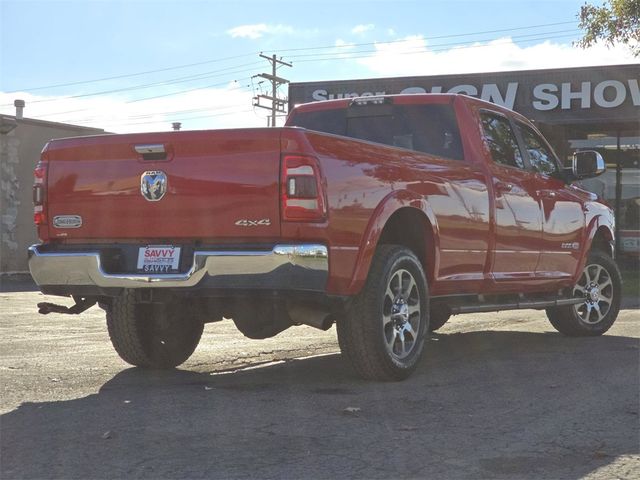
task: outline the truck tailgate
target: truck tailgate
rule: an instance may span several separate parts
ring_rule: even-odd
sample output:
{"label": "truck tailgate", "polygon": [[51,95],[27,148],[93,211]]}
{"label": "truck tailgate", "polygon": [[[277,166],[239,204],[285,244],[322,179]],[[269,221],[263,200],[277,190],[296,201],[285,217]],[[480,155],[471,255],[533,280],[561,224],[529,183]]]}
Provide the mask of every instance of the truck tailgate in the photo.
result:
{"label": "truck tailgate", "polygon": [[[279,193],[280,146],[280,129],[198,131],[116,135],[57,140],[51,142],[46,153],[48,160],[48,192],[47,211],[50,237],[83,240],[114,239],[169,240],[187,238],[194,240],[223,241],[230,238],[276,238],[280,232]],[[65,219],[81,217],[81,226],[65,225]],[[157,179],[166,177],[166,190],[160,199],[161,186]],[[166,153],[143,154],[146,145]]]}

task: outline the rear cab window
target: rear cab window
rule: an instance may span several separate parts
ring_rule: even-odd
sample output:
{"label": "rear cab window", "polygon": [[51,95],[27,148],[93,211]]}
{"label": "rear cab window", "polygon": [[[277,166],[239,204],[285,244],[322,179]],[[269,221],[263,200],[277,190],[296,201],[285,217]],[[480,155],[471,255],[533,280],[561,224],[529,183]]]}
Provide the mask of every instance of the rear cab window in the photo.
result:
{"label": "rear cab window", "polygon": [[295,113],[287,122],[287,126],[296,126],[320,132],[344,136],[428,154],[454,160],[462,160],[464,156],[460,134],[454,110],[450,104],[416,104],[412,105],[368,104],[354,105],[346,108]]}

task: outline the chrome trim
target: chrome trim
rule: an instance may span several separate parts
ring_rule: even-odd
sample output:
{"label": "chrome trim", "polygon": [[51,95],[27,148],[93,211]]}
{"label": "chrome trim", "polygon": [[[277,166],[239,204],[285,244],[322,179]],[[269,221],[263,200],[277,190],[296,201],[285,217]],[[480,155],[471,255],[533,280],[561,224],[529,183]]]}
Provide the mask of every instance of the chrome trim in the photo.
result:
{"label": "chrome trim", "polygon": [[165,172],[158,170],[152,170],[150,171],[146,171],[141,174],[140,181],[140,191],[145,200],[152,202],[160,201],[166,193],[168,184],[168,178]]}
{"label": "chrome trim", "polygon": [[140,145],[135,145],[134,147],[135,151],[139,154],[147,154],[162,153],[166,153],[164,144],[142,144]]}
{"label": "chrome trim", "polygon": [[312,167],[308,165],[304,165],[299,167],[291,168],[287,168],[286,170],[286,174],[291,176],[298,175],[314,175],[314,172]]}
{"label": "chrome trim", "polygon": [[34,245],[29,248],[29,269],[36,283],[41,286],[93,286],[105,288],[147,288],[152,287],[175,288],[194,287],[203,281],[217,288],[245,288],[251,286],[256,286],[264,288],[324,291],[328,272],[328,251],[326,246],[317,244],[302,244],[298,245],[276,245],[271,250],[235,251],[195,251],[192,267],[185,273],[159,275],[137,274],[108,274],[103,270],[99,252],[39,252],[39,245]]}
{"label": "chrome trim", "polygon": [[53,218],[53,226],[56,228],[80,228],[82,225],[82,217],[78,215],[58,215]]}
{"label": "chrome trim", "polygon": [[[606,171],[606,164],[600,152],[589,150],[575,152],[572,157],[572,174],[578,179],[592,178],[600,175]],[[584,161],[593,160],[595,164],[595,169],[591,172],[584,174],[579,172],[579,163]],[[591,160],[584,157],[591,156]]]}

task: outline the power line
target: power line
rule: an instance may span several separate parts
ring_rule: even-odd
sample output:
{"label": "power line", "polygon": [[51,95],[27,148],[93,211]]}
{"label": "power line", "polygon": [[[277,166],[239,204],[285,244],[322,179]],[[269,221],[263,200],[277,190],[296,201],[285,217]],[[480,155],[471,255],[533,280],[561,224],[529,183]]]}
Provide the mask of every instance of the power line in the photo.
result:
{"label": "power line", "polygon": [[[42,117],[55,117],[59,115],[64,115],[68,113],[86,112],[93,109],[91,108],[81,108],[76,110],[68,110],[63,112],[45,113],[37,116]],[[230,81],[225,81],[214,85],[210,85],[202,88],[212,88],[215,86],[227,85]],[[235,89],[248,87],[248,85],[240,85],[227,89],[229,91],[235,90]],[[242,80],[248,80],[250,77],[245,77],[238,80],[232,80],[235,82]],[[179,92],[174,92],[174,95],[185,91],[182,90]],[[194,90],[192,89],[186,91],[188,92]],[[147,100],[150,98],[155,98],[150,96]],[[132,103],[130,102],[124,102],[127,103]],[[200,89],[200,87],[197,88]]]}
{"label": "power line", "polygon": [[[181,112],[179,111],[172,112],[159,112],[141,115],[127,116],[123,118],[130,119],[145,118],[152,117],[158,115],[172,115]],[[93,121],[98,120],[102,118],[102,116],[97,116],[92,116],[79,119],[66,119],[61,123],[80,123]],[[226,90],[226,92],[231,92],[241,90],[250,86],[248,85],[238,85],[233,87]],[[193,112],[202,111],[213,110],[210,108],[205,108],[203,109],[196,109],[192,110]],[[213,88],[211,86],[203,88]],[[186,110],[185,112],[190,112],[190,110]],[[84,109],[88,111],[92,109]],[[219,86],[220,84],[215,85]]]}
{"label": "power line", "polygon": [[[209,85],[202,87],[198,87],[194,88],[171,93],[163,94],[144,98],[136,99],[125,102],[126,104],[135,103],[148,100],[160,98],[188,93],[194,91],[201,90],[209,88],[214,88],[219,86],[226,85],[231,82],[226,81],[220,83]],[[243,88],[243,86],[238,86],[228,90],[231,90],[239,88]],[[242,80],[249,80],[249,76],[241,79]],[[233,82],[238,82],[238,80],[233,80]]]}
{"label": "power line", "polygon": [[[492,30],[458,34],[422,37],[425,40],[434,40],[450,38],[456,38],[468,36],[496,33],[500,33],[530,29],[547,27],[571,24],[576,25],[576,21],[566,21],[553,23],[519,27],[504,29]],[[286,49],[279,49],[278,52],[289,52],[328,49],[347,48],[375,45],[380,45],[400,43],[406,42],[406,39],[397,39],[399,40],[394,40],[378,42],[354,43],[349,43],[341,45],[335,45],[312,47],[306,47]],[[466,43],[470,41],[479,41],[477,40],[469,40],[462,43]],[[290,54],[289,57],[294,58]]]}
{"label": "power line", "polygon": [[[165,81],[139,85],[83,94],[72,95],[31,101],[30,103],[45,103],[69,99],[81,98],[104,95],[114,93],[118,93],[149,88],[157,86],[169,85],[218,77],[233,74],[242,73],[255,70],[252,68],[248,68],[237,70],[232,69],[248,66],[256,66],[261,62],[253,62],[223,69],[206,72],[200,74],[172,79]],[[4,104],[1,106],[10,106],[13,104]]]}
{"label": "power line", "polygon": [[[253,56],[258,52],[253,52],[220,58],[150,70],[91,79],[78,81],[12,90],[6,93],[28,92],[48,89],[86,84],[145,75],[153,73],[157,73],[220,62]],[[576,24],[576,21],[566,21],[564,22],[558,22],[534,25],[492,30],[427,37],[424,40],[430,40],[461,37],[493,33],[499,33],[571,24]],[[390,40],[392,41],[350,44],[342,46],[338,46],[334,45],[328,46],[304,47],[278,50],[280,52],[306,51],[346,47],[355,47],[372,45],[377,44],[381,45],[386,44],[400,43],[406,40]]]}
{"label": "power line", "polygon": [[[30,103],[39,103],[86,97],[103,95],[113,93],[119,93],[165,85],[194,81],[222,76],[229,74],[242,73],[253,70],[253,68],[229,71],[225,73],[218,73],[240,67],[257,65],[260,62],[252,62],[222,69],[206,72],[192,76],[182,77],[165,81],[97,92],[61,97],[50,99],[35,100]],[[514,39],[519,39],[532,38],[532,40],[543,40],[561,37],[547,37],[547,35],[558,33],[571,32],[577,32],[577,30],[561,30],[552,32],[541,32],[533,34],[522,35],[511,37]],[[472,48],[476,45],[464,45],[469,42],[448,42],[450,43],[437,44],[429,46],[431,51],[439,51],[432,48],[434,47],[455,46],[459,48]],[[292,56],[291,58],[301,58],[325,56],[327,60],[337,58],[334,52],[327,53],[301,54]],[[169,96],[184,92],[188,92],[203,88],[210,88],[211,86],[195,88],[173,93],[140,99],[135,99],[126,103],[130,103]],[[340,55],[349,56],[343,58],[362,58],[360,57],[354,57],[354,54],[375,52],[378,50],[360,50],[356,51],[346,52]],[[401,41],[372,43],[363,45],[383,45],[391,43],[395,43],[406,42],[406,39]],[[481,40],[472,40],[475,42],[489,42],[495,40],[486,38]],[[5,104],[1,106],[11,106],[11,104]],[[210,73],[215,73],[212,75],[207,75]]]}
{"label": "power line", "polygon": [[[385,53],[375,50],[371,50],[369,55],[356,55],[350,56],[350,53],[334,54],[338,56],[330,56],[319,58],[315,58],[298,60],[297,63],[302,63],[323,61],[336,60],[348,60],[374,57],[378,53]],[[441,52],[450,50],[450,48],[442,48],[440,49],[416,49],[409,51],[394,51],[393,54],[398,55],[403,55],[420,54]],[[560,35],[547,37],[535,38],[527,40],[522,40],[522,43],[526,43],[534,41],[573,37],[575,34],[566,34],[564,35]],[[490,45],[486,44],[478,45],[469,45],[457,47],[457,49],[484,48],[499,44],[506,44],[509,42],[500,42]]]}
{"label": "power line", "polygon": [[[497,40],[494,38],[483,38],[485,39],[471,40],[463,42],[453,42],[430,45],[425,46],[431,50],[435,47],[452,47],[467,48],[474,47],[474,45],[466,45],[470,42],[492,42]],[[572,35],[578,32],[578,30],[573,29],[571,30],[561,30],[549,32],[543,32],[532,34],[522,35],[510,37],[512,39],[525,39],[531,37],[541,37],[539,38],[531,38],[531,40],[548,39],[547,35],[551,35],[563,33],[571,33]],[[301,54],[289,56],[293,59],[309,57],[332,56],[336,55],[336,52],[329,52],[325,53]],[[339,53],[338,55],[346,55],[362,53],[379,52],[377,49],[370,49],[364,50],[351,51],[343,53]],[[416,40],[426,40],[426,38],[415,37]],[[404,39],[401,43],[406,43],[411,40]],[[372,45],[384,45],[381,43],[373,43]]]}
{"label": "power line", "polygon": [[[252,109],[248,109],[244,110],[235,110],[227,112],[222,112],[214,114],[209,115],[199,116],[177,119],[176,120],[184,121],[197,119],[208,118],[237,114],[248,113],[252,112]],[[107,127],[111,126],[129,126],[144,125],[162,123],[167,121],[165,120],[156,120],[158,121],[137,122],[123,123],[117,122],[107,123],[103,124]]]}
{"label": "power line", "polygon": [[[134,100],[128,101],[123,103],[134,103],[138,101],[146,100],[185,93],[202,89],[211,88],[229,84],[231,82],[235,82],[247,80],[250,78],[248,77],[244,77],[237,80],[220,82],[215,84],[202,87],[198,87],[191,89],[185,90],[181,90],[177,92]],[[64,114],[82,112],[91,110],[91,108],[86,108],[84,109],[80,109],[68,111],[51,113],[45,114],[40,115],[40,117],[46,117],[62,115]],[[236,86],[227,90],[231,91],[238,88],[244,88],[244,86]]]}
{"label": "power line", "polygon": [[[157,115],[175,115],[193,113],[213,110],[216,107],[206,107],[204,108],[192,109],[184,110],[170,111],[150,113],[138,115],[130,115],[125,118],[132,119],[139,119],[150,118]],[[70,122],[78,122],[97,119],[102,117],[93,116],[89,117],[85,117],[80,119],[73,120]],[[53,114],[48,114],[46,115],[40,115],[43,116],[50,116]]]}
{"label": "power line", "polygon": [[[252,62],[184,77],[180,77],[164,81],[112,90],[51,99],[51,101],[102,95],[122,91],[126,91],[184,82],[200,80],[253,70],[253,68],[235,71],[227,71],[242,67],[256,64],[259,62]],[[299,62],[307,62],[369,58],[381,52],[369,49],[339,53],[334,52],[294,55],[294,58],[300,58]],[[397,55],[410,54],[429,53],[449,50],[451,48],[432,48],[437,47],[479,48],[488,46],[487,44],[479,45],[467,45],[470,40],[465,42],[452,42],[427,46],[427,50],[422,47],[414,48],[407,50],[393,51]],[[522,43],[572,36],[567,34],[554,36],[550,34],[566,32],[575,32],[575,30],[560,30],[551,32],[541,32],[515,36],[511,39],[522,39]],[[164,94],[130,100],[124,103],[133,103],[182,94],[229,84],[229,80],[220,83],[192,88]],[[48,117],[91,110],[87,108],[41,115],[44,117]],[[407,42],[407,38],[401,41],[385,42],[375,42],[361,45],[382,45],[392,43]],[[288,51],[300,51],[325,48],[326,47],[314,47],[310,48],[290,49]],[[529,28],[536,28],[541,26],[535,26],[501,30],[492,32],[506,31]],[[473,42],[497,42],[493,39],[481,39]],[[238,85],[229,90],[234,90],[245,87]],[[171,114],[168,112],[161,112],[153,115]],[[223,72],[227,70],[226,73],[217,73],[212,76],[208,73]],[[362,53],[370,53],[374,55],[358,55]],[[444,37],[463,36],[461,35],[442,36]],[[344,46],[353,48],[354,44]],[[276,62],[275,67],[279,67],[280,63]],[[239,79],[243,81],[249,77]],[[88,117],[97,119],[101,117]],[[562,24],[573,22],[562,22]],[[238,79],[232,81],[237,83]],[[336,48],[336,45],[329,48]],[[38,103],[38,100],[31,103]]]}
{"label": "power line", "polygon": [[[306,58],[298,62],[305,62],[327,60],[335,60],[367,58],[372,55],[356,56],[356,54],[363,53],[377,53],[377,50],[361,50],[336,54],[335,52],[294,55],[293,58]],[[514,39],[520,39],[523,41],[529,41],[544,40],[567,37],[574,35],[546,36],[550,34],[565,32],[576,32],[576,30],[562,30],[553,32],[542,32],[534,34],[521,35],[512,37]],[[132,103],[181,94],[208,88],[212,88],[229,83],[227,82],[217,83],[217,84],[200,87],[164,94],[127,101],[126,103]],[[149,84],[145,86],[137,86],[120,89],[115,91],[97,92],[90,94],[86,94],[32,102],[32,103],[61,100],[69,98],[78,98],[101,95],[109,93],[119,92],[144,88],[149,88]],[[448,50],[448,48],[434,49],[431,47],[457,47],[458,49],[483,47],[487,45],[465,45],[469,42],[450,42],[443,44],[438,44],[430,46],[428,51],[433,52]],[[425,51],[420,49],[419,51],[399,51],[393,52],[399,54],[404,54],[421,53]],[[219,76],[224,76],[224,74],[218,74],[204,77],[200,73],[200,77],[195,79],[213,78]],[[244,69],[226,73],[243,73],[254,69]],[[488,42],[495,41],[495,39],[484,39],[480,40],[474,40],[474,42]],[[255,62],[244,65],[256,65]],[[317,57],[319,58],[305,59],[308,57]],[[382,42],[377,45],[379,45],[391,42]],[[181,83],[184,81],[176,81],[175,83]],[[6,104],[3,106],[9,106],[12,104]],[[154,86],[157,84],[150,84]]]}
{"label": "power line", "polygon": [[[305,57],[297,61],[302,63],[311,62],[337,60],[344,60],[364,58],[370,58],[379,51],[375,50],[361,50],[336,54],[335,52],[327,53],[320,53],[312,55],[299,55],[296,57]],[[230,83],[226,81],[219,83],[158,95],[131,100],[124,103],[133,103],[187,93],[208,88],[213,88]],[[522,35],[512,38],[526,39],[522,41],[525,42],[567,37],[572,35],[542,36],[555,32],[539,32],[541,33]],[[449,50],[449,48],[430,48],[426,51],[421,48],[415,49],[400,51],[393,51],[394,54],[402,55],[426,53],[428,52],[432,53]],[[465,45],[458,42],[434,45],[428,47],[445,47],[458,46],[458,48],[481,48],[488,45]],[[41,117],[48,117],[55,116],[67,113],[74,113],[91,110],[91,108],[52,113],[41,115]],[[205,74],[200,74],[198,79],[209,78],[211,77],[201,77]],[[483,39],[484,42],[493,41],[493,39]],[[372,53],[369,55],[358,55],[361,53]],[[72,96],[76,98],[90,95]],[[250,78],[246,77],[239,80],[247,80]],[[141,86],[130,87],[132,90]],[[237,86],[232,89],[242,88],[242,86]],[[239,72],[227,72],[227,74],[232,73],[241,73]],[[254,69],[244,69],[243,71],[248,71]],[[309,56],[318,58],[305,58]],[[99,95],[99,93],[94,93],[93,95]],[[214,76],[224,76],[222,74]],[[63,98],[54,100],[62,100]]]}
{"label": "power line", "polygon": [[202,65],[246,57],[255,55],[252,53],[250,54],[244,54],[199,62],[169,67],[158,69],[139,72],[129,74],[125,74],[95,79],[59,84],[43,86],[17,90],[6,92],[7,93],[27,92],[46,89],[78,85],[103,81],[126,78],[144,75],[152,73],[156,73]]}

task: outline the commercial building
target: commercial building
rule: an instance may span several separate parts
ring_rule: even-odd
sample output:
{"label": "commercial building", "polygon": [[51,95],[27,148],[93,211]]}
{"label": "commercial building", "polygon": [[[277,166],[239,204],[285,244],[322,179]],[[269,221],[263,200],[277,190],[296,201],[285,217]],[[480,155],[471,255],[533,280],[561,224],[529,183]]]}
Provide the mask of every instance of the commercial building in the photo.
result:
{"label": "commercial building", "polygon": [[0,115],[0,274],[23,273],[28,272],[27,259],[27,247],[37,241],[36,232],[33,222],[33,207],[32,198],[33,170],[40,157],[41,150],[49,139],[85,135],[105,134],[105,130],[60,123],[23,118],[24,102],[17,100],[16,105],[16,116]]}
{"label": "commercial building", "polygon": [[585,187],[599,194],[616,209],[619,251],[629,255],[640,256],[640,64],[626,65],[452,75],[385,78],[295,83],[289,85],[289,102],[291,106],[307,102],[372,95],[411,93],[461,93],[481,98],[511,108],[532,120],[545,135],[561,158],[567,162],[576,150],[598,150],[607,161],[608,171],[600,177],[584,182]]}

